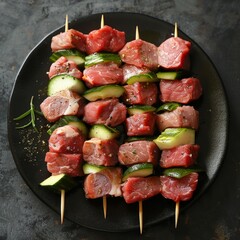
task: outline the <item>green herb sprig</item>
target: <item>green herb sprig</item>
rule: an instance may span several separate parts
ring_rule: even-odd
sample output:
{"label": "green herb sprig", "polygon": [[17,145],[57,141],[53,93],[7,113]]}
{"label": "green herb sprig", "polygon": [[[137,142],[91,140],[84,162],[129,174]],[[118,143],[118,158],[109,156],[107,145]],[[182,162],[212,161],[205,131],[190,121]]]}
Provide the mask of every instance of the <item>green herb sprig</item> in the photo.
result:
{"label": "green herb sprig", "polygon": [[17,126],[16,129],[22,129],[27,127],[31,125],[34,129],[34,130],[38,132],[37,127],[36,129],[35,119],[36,121],[35,113],[42,116],[43,115],[42,112],[39,111],[35,109],[33,102],[33,98],[34,98],[32,95],[30,102],[30,109],[25,112],[19,116],[13,119],[14,121],[18,121],[21,120],[30,115],[31,119],[27,124],[21,126]]}

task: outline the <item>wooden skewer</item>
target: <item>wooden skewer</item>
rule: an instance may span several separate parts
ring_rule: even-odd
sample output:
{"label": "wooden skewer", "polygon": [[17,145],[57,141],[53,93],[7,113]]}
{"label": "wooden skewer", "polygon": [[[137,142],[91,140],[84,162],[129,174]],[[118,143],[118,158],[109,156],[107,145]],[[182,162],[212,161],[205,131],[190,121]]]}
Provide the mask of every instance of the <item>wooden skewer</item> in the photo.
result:
{"label": "wooden skewer", "polygon": [[142,200],[140,200],[139,203],[139,224],[140,234],[142,234],[143,228],[143,207]]}
{"label": "wooden skewer", "polygon": [[[103,207],[104,219],[106,219],[107,213],[107,197],[105,196],[103,196]],[[104,26],[104,16],[102,13],[100,27],[101,28],[105,27]]]}
{"label": "wooden skewer", "polygon": [[69,31],[68,30],[68,15],[66,15],[65,26],[65,32]]}
{"label": "wooden skewer", "polygon": [[[63,224],[64,220],[65,204],[65,190],[63,189],[61,189],[61,199],[60,210],[60,214],[61,224]],[[65,24],[65,32],[69,31],[68,30],[68,15],[66,15]]]}
{"label": "wooden skewer", "polygon": [[135,40],[139,39],[140,38],[139,31],[139,29],[137,25],[136,27],[135,36]]}
{"label": "wooden skewer", "polygon": [[104,219],[106,219],[107,213],[107,197],[106,196],[107,195],[103,196],[103,207]]}
{"label": "wooden skewer", "polygon": [[62,189],[61,192],[61,208],[60,206],[61,212],[61,224],[63,224],[64,218],[65,203],[65,190]]}
{"label": "wooden skewer", "polygon": [[177,30],[178,26],[177,28],[177,23],[175,22],[174,35],[174,37],[178,37],[178,28]]}
{"label": "wooden skewer", "polygon": [[100,28],[103,28],[104,26],[104,15],[102,13],[101,20]]}
{"label": "wooden skewer", "polygon": [[178,202],[180,201],[176,202],[175,209],[175,228],[177,228],[178,220],[179,216],[180,202]]}
{"label": "wooden skewer", "polygon": [[[140,234],[142,234],[143,228],[143,207],[142,200],[140,200],[139,203],[139,222]],[[139,29],[137,25],[136,27],[135,34],[135,40],[139,39],[140,37],[139,33]]]}
{"label": "wooden skewer", "polygon": [[[175,209],[175,228],[177,228],[179,215],[180,206],[180,202],[178,202],[180,201],[176,202]],[[175,22],[174,35],[174,37],[178,37],[178,29],[177,22]]]}

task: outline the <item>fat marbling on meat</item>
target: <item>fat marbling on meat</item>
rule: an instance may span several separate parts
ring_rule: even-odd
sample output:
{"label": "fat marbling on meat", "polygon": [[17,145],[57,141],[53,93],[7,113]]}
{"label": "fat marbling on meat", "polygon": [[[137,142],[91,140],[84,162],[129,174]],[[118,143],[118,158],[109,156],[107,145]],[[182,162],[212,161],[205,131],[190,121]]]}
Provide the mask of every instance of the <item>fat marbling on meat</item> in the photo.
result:
{"label": "fat marbling on meat", "polygon": [[84,181],[84,189],[86,198],[88,198],[93,199],[102,197],[108,195],[117,197],[122,195],[121,188],[122,173],[122,169],[119,167],[110,167],[112,168],[107,168],[100,171],[96,173],[92,173],[87,176]]}
{"label": "fat marbling on meat", "polygon": [[62,90],[48,97],[40,104],[40,108],[44,116],[49,122],[54,122],[61,118],[60,117],[68,115],[75,116],[82,116],[84,111],[85,101],[85,99],[76,93],[69,90]]}

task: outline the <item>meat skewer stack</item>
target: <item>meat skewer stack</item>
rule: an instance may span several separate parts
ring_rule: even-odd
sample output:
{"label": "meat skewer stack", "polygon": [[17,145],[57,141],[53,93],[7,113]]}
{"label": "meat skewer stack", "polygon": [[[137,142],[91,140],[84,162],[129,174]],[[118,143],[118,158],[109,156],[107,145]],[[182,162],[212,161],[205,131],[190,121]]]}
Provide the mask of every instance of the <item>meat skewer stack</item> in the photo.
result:
{"label": "meat skewer stack", "polygon": [[[52,177],[48,178],[39,185],[54,189],[59,189],[61,196],[60,212],[61,218],[61,224],[63,224],[65,207],[65,191],[75,187],[77,183],[71,177],[82,176],[81,164],[82,166],[82,148],[85,136],[76,126],[61,126],[52,131],[49,140],[49,151],[46,155],[45,160],[47,163],[48,172],[52,173]],[[60,113],[51,108],[55,107],[55,103],[62,101],[69,102],[70,109],[65,108],[69,114],[76,112],[82,113],[78,111],[83,104],[82,98],[75,93],[67,90],[63,90],[45,99],[41,106],[41,110],[45,113],[45,117],[52,123],[66,113]],[[63,56],[60,60],[61,64],[52,64],[49,74],[50,82],[54,75],[60,72],[65,72],[67,68],[68,72],[77,67],[75,63],[66,59]],[[60,175],[64,175],[57,182],[53,182],[53,177]],[[66,34],[68,31],[68,15],[66,15],[65,32]],[[81,77],[81,73],[78,69],[74,74],[76,76]],[[57,114],[52,115],[52,110]]]}
{"label": "meat skewer stack", "polygon": [[[149,177],[149,175],[153,174],[153,169],[157,164],[160,152],[156,144],[145,137],[153,135],[155,128],[155,116],[154,112],[155,108],[151,106],[157,102],[157,87],[155,82],[159,81],[152,71],[156,66],[152,65],[151,61],[148,61],[146,49],[150,48],[151,53],[155,53],[157,49],[153,44],[140,40],[138,26],[136,28],[135,40],[128,42],[120,52],[120,56],[124,59],[125,63],[123,67],[125,72],[132,72],[132,77],[127,74],[125,89],[125,93],[123,99],[124,103],[129,106],[128,111],[129,116],[126,120],[126,132],[129,137],[136,137],[133,142],[130,138],[130,142],[125,143],[120,146],[118,157],[121,164],[130,167],[123,173],[129,177],[124,176],[124,181],[122,190],[124,199],[128,203],[133,203],[138,201],[139,205],[139,226],[140,232],[142,235],[143,227],[143,206],[142,201],[154,196],[160,193],[160,179],[156,176]],[[136,51],[138,56],[127,58],[129,56],[136,54]],[[139,60],[139,63],[135,64],[135,60]]]}
{"label": "meat skewer stack", "polygon": [[[195,162],[199,148],[195,143],[195,131],[198,127],[198,113],[193,107],[184,105],[199,98],[202,90],[199,80],[195,78],[185,78],[179,77],[183,70],[189,70],[189,57],[190,43],[177,37],[177,30],[175,26],[175,39],[170,38],[158,47],[140,39],[137,26],[135,40],[125,43],[125,34],[104,24],[104,19],[102,15],[100,29],[91,32],[87,35],[72,29],[68,29],[68,21],[66,17],[65,32],[53,37],[51,46],[54,53],[51,57],[54,62],[51,66],[49,72],[48,96],[40,106],[44,116],[50,122],[54,122],[49,141],[49,151],[45,159],[49,171],[54,175],[62,173],[75,177],[84,176],[84,188],[86,199],[102,198],[104,218],[107,214],[107,196],[123,196],[126,203],[139,202],[139,222],[140,234],[143,230],[143,208],[142,201],[161,193],[165,197],[176,201],[176,226],[178,217],[180,200],[189,200],[193,191],[184,199],[178,196],[179,192],[176,186],[172,197],[167,194],[173,181],[175,186],[192,184],[191,190],[196,189],[197,175],[191,172],[186,177],[179,180],[175,180],[169,176],[175,171],[169,167],[189,167]],[[152,176],[160,158],[160,168],[166,168],[166,176]],[[182,162],[176,159],[179,152],[189,155]],[[167,145],[163,142],[175,131],[175,135]],[[61,188],[63,206],[65,191]],[[159,99],[159,92],[162,104],[158,109]],[[165,71],[157,73],[159,66]],[[173,159],[174,164],[169,164],[169,159]],[[122,130],[123,137],[119,137]],[[159,138],[154,136],[160,133]],[[176,61],[178,65],[172,66]],[[60,214],[63,215],[63,207]]]}
{"label": "meat skewer stack", "polygon": [[[160,162],[160,166],[163,168],[176,167],[188,167],[194,165],[198,154],[199,146],[195,144],[195,132],[198,128],[199,114],[192,106],[179,106],[179,104],[186,104],[199,98],[202,92],[202,89],[199,80],[195,78],[189,78],[178,80],[175,80],[179,78],[174,78],[171,80],[161,80],[160,84],[161,100],[163,102],[177,102],[177,104],[172,111],[159,114],[157,122],[159,129],[163,133],[155,141],[162,151]],[[162,188],[162,195],[166,198],[170,198],[176,202],[175,211],[175,228],[177,227],[179,212],[179,205],[181,200],[189,200],[192,196],[192,194],[196,188],[198,180],[198,174],[191,170],[185,171],[182,169],[171,169],[164,172],[168,174],[168,176],[161,176]],[[174,38],[171,38],[162,43],[159,48],[160,56],[164,56],[161,60],[165,68],[177,71],[182,70],[189,70],[189,53],[191,43],[178,38],[177,25],[175,22]],[[179,52],[179,66],[170,61],[169,55],[164,52],[167,47],[167,44],[178,52],[178,48],[181,44],[185,46],[185,51]],[[176,134],[183,134],[174,143],[169,135],[174,135],[174,130]],[[178,97],[173,96],[180,89],[182,96]],[[172,92],[170,94],[166,94],[167,90]],[[169,143],[164,143],[164,141],[169,141]],[[178,76],[177,72],[174,76]],[[166,84],[168,87],[164,88]],[[185,172],[186,176],[182,173]]]}

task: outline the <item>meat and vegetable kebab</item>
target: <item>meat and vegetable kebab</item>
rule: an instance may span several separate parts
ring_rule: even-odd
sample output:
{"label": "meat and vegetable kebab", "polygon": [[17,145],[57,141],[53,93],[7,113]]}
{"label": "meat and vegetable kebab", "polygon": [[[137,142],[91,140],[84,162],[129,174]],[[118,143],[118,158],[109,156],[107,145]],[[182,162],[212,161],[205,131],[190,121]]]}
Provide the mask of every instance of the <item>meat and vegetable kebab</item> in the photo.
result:
{"label": "meat and vegetable kebab", "polygon": [[[59,189],[63,196],[64,189],[71,189],[75,184],[75,177],[84,179],[84,189],[86,197],[91,199],[103,197],[104,215],[106,219],[106,196],[122,196],[127,203],[139,202],[139,208],[140,232],[142,232],[142,201],[159,194],[176,202],[177,213],[180,201],[189,200],[197,186],[198,174],[193,169],[189,169],[195,162],[199,149],[199,145],[195,144],[195,132],[198,128],[199,115],[197,110],[187,104],[196,100],[201,96],[202,90],[200,80],[189,76],[190,63],[189,54],[191,43],[176,36],[166,40],[158,47],[153,44],[140,39],[137,32],[135,40],[126,43],[124,33],[102,23],[100,29],[91,31],[88,35],[73,29],[68,29],[67,19],[65,32],[56,35],[52,39],[51,46],[53,53],[50,58],[53,62],[49,70],[48,97],[39,105],[45,118],[53,124],[49,131],[49,151],[46,155],[47,169],[53,175],[41,185]],[[158,171],[164,169],[163,176],[158,176]],[[63,179],[67,179],[63,185],[59,186]],[[179,214],[176,213],[175,225]]]}

